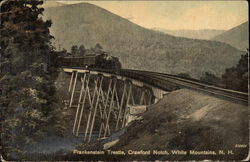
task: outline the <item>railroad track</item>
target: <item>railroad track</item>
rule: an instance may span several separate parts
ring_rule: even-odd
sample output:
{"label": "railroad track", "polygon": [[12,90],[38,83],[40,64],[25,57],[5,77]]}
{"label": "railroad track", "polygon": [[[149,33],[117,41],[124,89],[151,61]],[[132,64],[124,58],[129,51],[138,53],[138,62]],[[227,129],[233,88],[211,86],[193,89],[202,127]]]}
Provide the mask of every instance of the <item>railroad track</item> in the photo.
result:
{"label": "railroad track", "polygon": [[222,97],[227,99],[232,100],[243,102],[243,103],[248,104],[248,93],[241,92],[228,89],[226,89],[202,83],[197,80],[193,79],[186,79],[173,75],[166,74],[162,73],[146,71],[123,69],[119,71],[109,70],[97,69],[93,70],[107,72],[109,73],[121,75],[140,80],[149,84],[156,84],[153,86],[156,86],[165,90],[170,90],[166,88],[166,84],[172,84],[173,89],[172,90],[183,88],[191,89],[195,90],[209,94],[216,96]]}
{"label": "railroad track", "polygon": [[246,93],[236,91],[213,86],[198,82],[170,75],[166,74],[162,74],[150,72],[138,72],[137,74],[145,75],[157,78],[161,80],[163,80],[175,83],[176,84],[177,84],[183,88],[188,88],[192,89],[197,90],[208,93],[218,96],[220,96],[248,103],[248,94]]}

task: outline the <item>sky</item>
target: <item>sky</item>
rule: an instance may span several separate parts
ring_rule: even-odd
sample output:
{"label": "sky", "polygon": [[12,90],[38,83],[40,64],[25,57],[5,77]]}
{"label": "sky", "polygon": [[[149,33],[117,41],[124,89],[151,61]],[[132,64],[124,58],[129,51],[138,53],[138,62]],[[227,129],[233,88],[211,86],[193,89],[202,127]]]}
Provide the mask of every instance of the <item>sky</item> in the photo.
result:
{"label": "sky", "polygon": [[65,4],[71,4],[76,3],[87,2],[96,5],[131,21],[141,26],[148,28],[159,28],[171,30],[189,29],[193,30],[206,29],[214,29],[227,30],[232,28],[243,23],[248,20],[248,5],[247,1],[181,1],[69,1],[71,0],[65,1],[58,1]]}

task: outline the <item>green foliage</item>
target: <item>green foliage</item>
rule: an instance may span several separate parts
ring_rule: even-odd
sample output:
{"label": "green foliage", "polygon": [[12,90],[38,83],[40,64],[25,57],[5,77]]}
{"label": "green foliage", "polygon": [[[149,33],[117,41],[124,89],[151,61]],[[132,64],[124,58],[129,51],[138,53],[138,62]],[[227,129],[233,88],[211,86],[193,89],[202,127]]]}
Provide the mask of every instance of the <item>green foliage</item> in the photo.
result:
{"label": "green foliage", "polygon": [[74,57],[76,55],[78,51],[78,47],[75,45],[71,47],[71,53]]}
{"label": "green foliage", "polygon": [[190,79],[191,77],[189,74],[185,73],[181,73],[177,75],[183,78]]}
{"label": "green foliage", "polygon": [[236,67],[228,68],[222,76],[222,83],[225,84],[226,88],[227,88],[244,92],[248,92],[248,57],[249,57],[247,52],[246,54],[241,56],[241,58],[238,63]]}
{"label": "green foliage", "polygon": [[[1,57],[0,68],[1,72],[0,77],[0,88],[2,93],[0,98],[1,108],[3,115],[2,139],[4,148],[18,149],[22,144],[31,142],[36,137],[42,135],[47,126],[53,112],[52,105],[54,103],[55,99],[53,95],[55,90],[53,81],[48,73],[55,72],[54,64],[57,56],[53,51],[50,41],[53,37],[50,35],[49,28],[51,25],[51,21],[43,21],[41,18],[44,8],[38,7],[44,3],[40,0],[20,0],[16,1],[10,0],[6,1],[2,2],[1,11]],[[4,150],[8,152],[10,150]]]}
{"label": "green foliage", "polygon": [[85,45],[81,45],[80,44],[79,49],[77,45],[73,45],[71,48],[71,53],[66,54],[69,56],[76,57],[81,57],[85,55],[86,50],[84,46]]}
{"label": "green foliage", "polygon": [[79,49],[78,50],[78,55],[83,56],[84,56],[86,50],[84,46],[85,45],[80,45]]}
{"label": "green foliage", "polygon": [[97,43],[94,48],[91,49],[94,53],[99,54],[101,54],[103,51],[103,47],[98,43]]}
{"label": "green foliage", "polygon": [[219,77],[217,77],[213,74],[209,72],[205,72],[200,79],[202,82],[215,85],[219,84],[221,80]]}

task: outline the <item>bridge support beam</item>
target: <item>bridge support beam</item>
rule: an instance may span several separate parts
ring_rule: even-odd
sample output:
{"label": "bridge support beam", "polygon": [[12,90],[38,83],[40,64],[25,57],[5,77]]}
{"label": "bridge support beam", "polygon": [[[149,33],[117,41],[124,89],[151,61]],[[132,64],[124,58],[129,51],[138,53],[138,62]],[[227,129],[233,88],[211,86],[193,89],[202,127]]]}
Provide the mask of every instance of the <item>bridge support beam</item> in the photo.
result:
{"label": "bridge support beam", "polygon": [[152,87],[153,94],[154,98],[154,103],[158,102],[158,101],[164,97],[164,95],[168,93],[168,92],[158,88],[154,87]]}
{"label": "bridge support beam", "polygon": [[118,77],[107,74],[103,75],[96,73],[85,71],[72,71],[69,86],[70,97],[69,108],[76,109],[75,118],[73,123],[73,127],[72,132],[75,136],[82,137],[85,142],[90,142],[98,138],[105,138],[109,136],[116,131],[123,128],[127,125],[129,121],[130,107],[137,106],[144,106],[152,104],[152,99],[153,97],[157,100],[163,97],[163,94],[167,92],[165,92],[153,87],[153,88],[145,86],[142,82],[122,77]]}
{"label": "bridge support beam", "polygon": [[[76,126],[76,122],[78,121],[78,116],[80,107],[82,104],[81,105],[82,97],[83,92],[85,92],[85,87],[84,86],[86,75],[86,74],[85,72],[83,79],[81,77],[81,83],[82,83],[81,87],[80,94],[78,102],[77,109],[76,113],[73,127],[73,131],[72,131],[74,134]],[[81,113],[82,115],[82,109],[81,111],[80,115]],[[77,130],[77,134],[78,136],[78,132]],[[81,115],[80,116],[81,119]],[[85,95],[84,96],[85,98]]]}

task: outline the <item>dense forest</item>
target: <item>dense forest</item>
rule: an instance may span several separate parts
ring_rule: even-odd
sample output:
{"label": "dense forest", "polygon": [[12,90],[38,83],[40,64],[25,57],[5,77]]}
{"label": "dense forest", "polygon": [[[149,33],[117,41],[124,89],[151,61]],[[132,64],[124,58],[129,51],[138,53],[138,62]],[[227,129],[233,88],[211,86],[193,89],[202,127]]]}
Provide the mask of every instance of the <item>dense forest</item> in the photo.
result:
{"label": "dense forest", "polygon": [[[246,54],[242,55],[236,66],[229,68],[225,69],[225,72],[219,77],[217,77],[214,73],[205,71],[199,79],[200,82],[207,84],[213,85],[224,88],[244,92],[248,92],[248,65],[249,55],[249,51],[247,51]],[[189,74],[185,73],[179,73],[178,76],[187,79],[194,79]]]}

